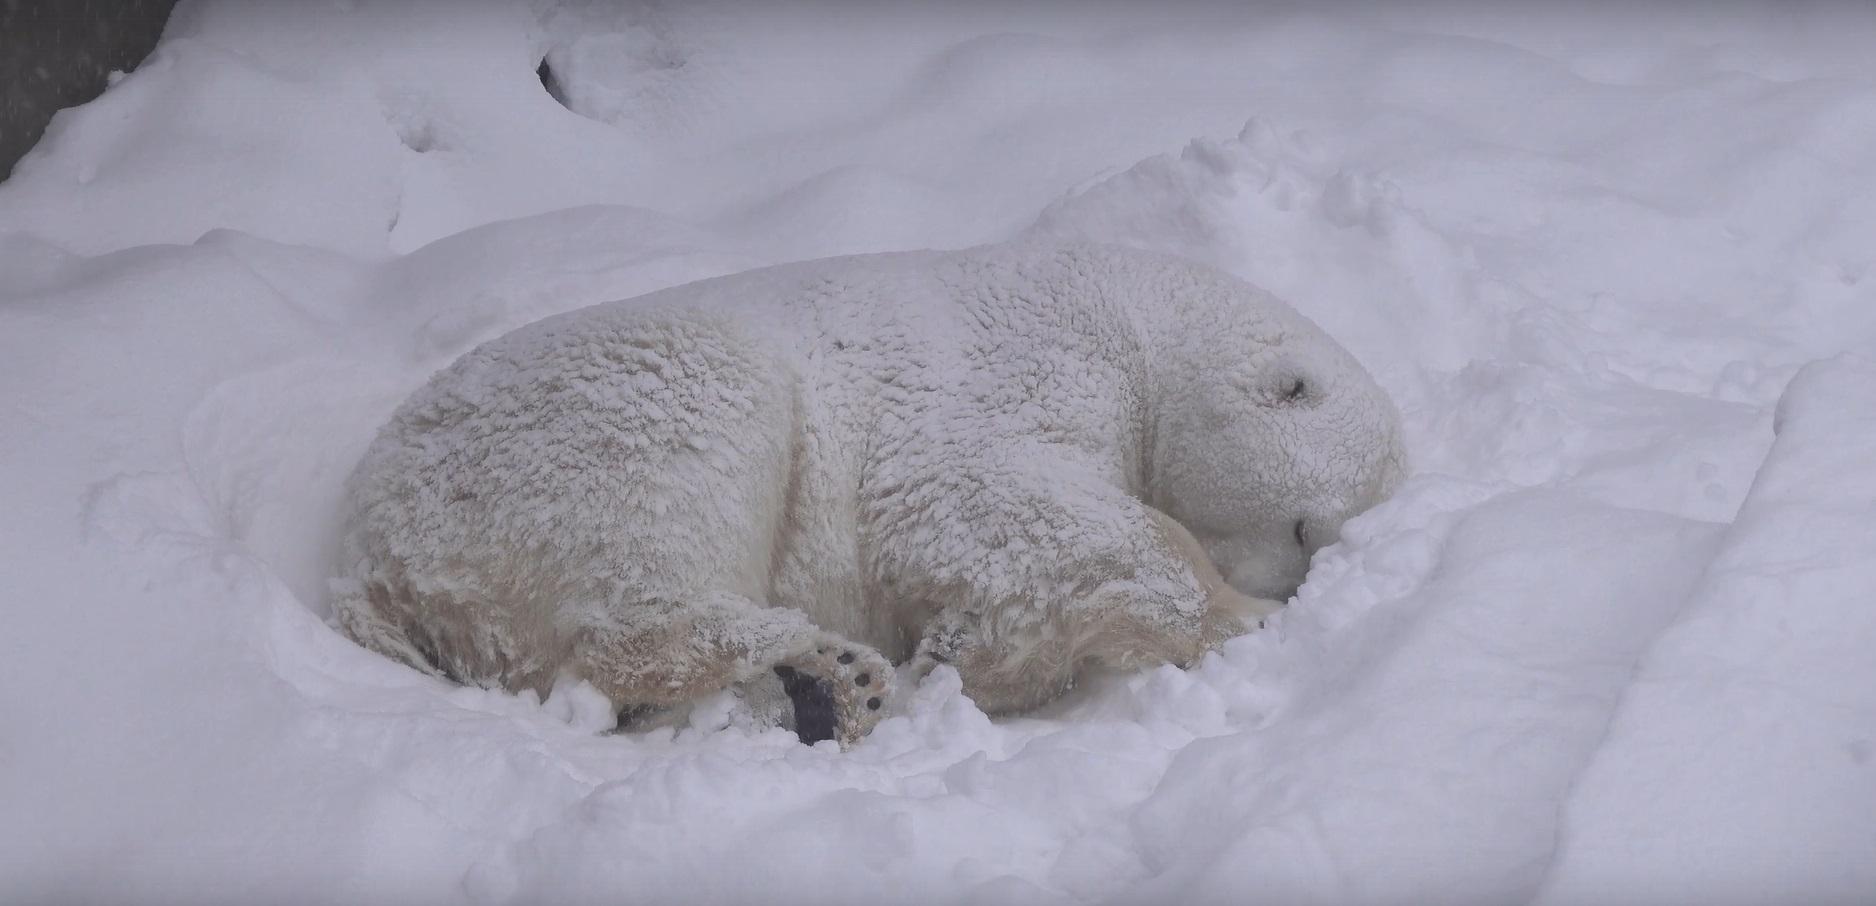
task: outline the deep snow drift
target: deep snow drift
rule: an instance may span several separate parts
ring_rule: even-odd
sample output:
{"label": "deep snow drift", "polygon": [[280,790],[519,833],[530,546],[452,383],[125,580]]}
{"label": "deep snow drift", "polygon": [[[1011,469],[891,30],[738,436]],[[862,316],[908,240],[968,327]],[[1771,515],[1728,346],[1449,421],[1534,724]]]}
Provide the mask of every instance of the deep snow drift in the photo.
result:
{"label": "deep snow drift", "polygon": [[[1608,9],[1592,22],[1526,8],[960,10],[728,5],[253,3],[182,3],[155,57],[92,104],[64,113],[0,192],[0,590],[0,815],[0,898],[12,902],[1104,901],[1442,902],[1850,902],[1876,891],[1876,459],[1876,62],[1876,13],[1846,5]],[[1033,717],[989,722],[941,670],[851,753],[734,726],[706,707],[683,730],[619,735],[589,689],[562,689],[547,701],[444,686],[361,651],[323,624],[340,483],[391,406],[470,344],[547,314],[710,275],[809,256],[993,241],[1031,232],[1161,248],[1215,263],[1284,295],[1357,353],[1403,406],[1416,471],[1396,499],[1352,523],[1272,630],[1238,640],[1198,668],[1105,678]]]}

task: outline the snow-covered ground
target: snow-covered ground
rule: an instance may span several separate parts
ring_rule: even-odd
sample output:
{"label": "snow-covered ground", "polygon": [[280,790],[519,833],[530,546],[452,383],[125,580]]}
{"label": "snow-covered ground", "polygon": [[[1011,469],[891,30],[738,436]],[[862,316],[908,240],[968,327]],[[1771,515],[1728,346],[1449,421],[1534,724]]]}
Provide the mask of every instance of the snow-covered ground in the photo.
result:
{"label": "snow-covered ground", "polygon": [[[1876,62],[1876,7],[1845,5],[1562,5],[1076,6],[312,2],[184,1],[154,57],[91,104],[63,113],[0,194],[0,900],[36,902],[740,902],[1819,903],[1876,901]],[[552,312],[761,264],[849,252],[969,245],[1028,233],[1087,237],[1183,252],[1283,293],[1356,352],[1396,395],[1408,422],[1415,474],[1395,500],[1352,523],[1272,630],[1237,640],[1197,668],[1101,678],[1036,716],[989,721],[941,670],[851,752],[731,727],[703,708],[685,730],[619,735],[588,689],[536,699],[449,687],[364,653],[325,626],[325,582],[342,479],[400,397],[472,344]]]}

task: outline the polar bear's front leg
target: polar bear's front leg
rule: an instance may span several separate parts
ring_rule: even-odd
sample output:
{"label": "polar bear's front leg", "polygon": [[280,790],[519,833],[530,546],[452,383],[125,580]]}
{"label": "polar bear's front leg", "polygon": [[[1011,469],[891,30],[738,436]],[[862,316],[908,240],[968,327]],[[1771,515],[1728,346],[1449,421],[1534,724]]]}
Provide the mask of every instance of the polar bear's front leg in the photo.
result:
{"label": "polar bear's front leg", "polygon": [[[1171,519],[1123,493],[1063,470],[1033,487],[999,487],[978,478],[976,505],[951,508],[969,522],[925,527],[935,540],[903,544],[901,585],[948,587],[951,594],[933,594],[943,602],[925,627],[912,664],[920,673],[942,662],[956,666],[966,693],[989,713],[1016,711],[1040,705],[1070,688],[1080,667],[1093,662],[1125,668],[1165,663],[1188,666],[1225,640],[1256,628],[1280,605],[1240,594],[1226,584],[1190,533]],[[921,554],[935,550],[955,559],[941,562]]]}
{"label": "polar bear's front leg", "polygon": [[833,737],[844,747],[863,737],[880,720],[880,704],[890,692],[893,676],[890,662],[876,651],[818,628],[799,610],[761,606],[738,595],[707,593],[680,600],[659,598],[632,601],[588,612],[578,627],[569,670],[608,695],[617,709],[660,708],[685,703],[772,671],[782,679],[796,713],[796,730],[805,743]]}
{"label": "polar bear's front leg", "polygon": [[[1281,606],[1275,602],[1243,595],[1221,581],[1207,587],[1203,612],[1196,621],[1183,619],[1158,596],[1138,596],[1125,589],[1112,589],[1090,596],[1107,600],[1083,609],[1080,616],[1019,631],[998,630],[995,616],[965,607],[946,608],[931,620],[911,660],[913,675],[921,677],[940,664],[949,664],[959,671],[966,693],[987,713],[1017,712],[1046,703],[1072,688],[1080,667],[1090,662],[1125,668],[1171,663],[1185,668],[1226,640],[1258,628]],[[1200,575],[1216,572],[1207,562]]]}
{"label": "polar bear's front leg", "polygon": [[1262,627],[1267,619],[1282,608],[1281,602],[1245,595],[1230,586],[1220,574],[1199,543],[1182,525],[1157,509],[1146,507],[1146,513],[1154,522],[1171,552],[1186,563],[1206,593],[1206,612],[1202,636],[1205,647],[1209,649],[1228,639]]}
{"label": "polar bear's front leg", "polygon": [[1071,689],[1075,678],[1076,658],[1072,640],[1045,628],[1033,633],[995,632],[985,614],[956,605],[939,612],[929,624],[910,662],[914,676],[922,677],[940,664],[952,665],[959,673],[964,691],[985,713],[994,714],[1016,712],[1042,705]]}

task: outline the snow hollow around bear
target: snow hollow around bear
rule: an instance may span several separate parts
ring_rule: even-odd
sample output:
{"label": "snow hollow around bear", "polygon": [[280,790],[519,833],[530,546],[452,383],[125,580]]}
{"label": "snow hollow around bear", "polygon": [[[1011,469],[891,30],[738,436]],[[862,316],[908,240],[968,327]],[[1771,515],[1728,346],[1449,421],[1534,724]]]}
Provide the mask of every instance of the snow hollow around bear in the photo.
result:
{"label": "snow hollow around bear", "polygon": [[[155,56],[93,103],[64,113],[0,191],[0,558],[9,617],[0,662],[0,898],[10,901],[265,902],[1162,902],[1850,902],[1876,889],[1876,611],[1870,608],[1876,429],[1876,72],[1865,52],[1876,18],[1845,5],[1602,10],[1596,18],[1482,6],[961,10],[733,5],[256,3],[181,3]],[[1351,523],[1271,630],[1237,640],[1196,668],[1101,677],[1034,715],[991,722],[941,669],[850,753],[734,724],[718,702],[677,728],[613,736],[608,705],[585,687],[537,698],[453,687],[364,653],[323,623],[342,481],[394,404],[469,346],[549,313],[799,257],[996,241],[1025,235],[1108,241],[1175,252],[1223,267],[1286,298],[1356,353],[1402,406],[1415,473],[1393,500]]]}

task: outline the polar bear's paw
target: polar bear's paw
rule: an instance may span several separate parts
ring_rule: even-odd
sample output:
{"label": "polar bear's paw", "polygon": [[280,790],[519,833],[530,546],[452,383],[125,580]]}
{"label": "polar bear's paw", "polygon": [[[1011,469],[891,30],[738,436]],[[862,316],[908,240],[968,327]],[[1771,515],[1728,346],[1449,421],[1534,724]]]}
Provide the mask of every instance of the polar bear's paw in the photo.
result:
{"label": "polar bear's paw", "polygon": [[972,647],[976,636],[954,614],[947,612],[934,621],[917,647],[909,663],[912,676],[921,680],[940,664],[958,664],[968,648]]}
{"label": "polar bear's paw", "polygon": [[794,706],[796,735],[810,745],[823,739],[834,739],[844,748],[864,737],[883,716],[883,707],[893,685],[894,669],[890,661],[871,648],[834,637],[800,655],[783,661],[774,668]]}
{"label": "polar bear's paw", "polygon": [[1266,628],[1270,618],[1283,609],[1283,603],[1272,600],[1244,595],[1226,586],[1221,586],[1213,591],[1208,600],[1203,632],[1205,648],[1215,648],[1234,637]]}

